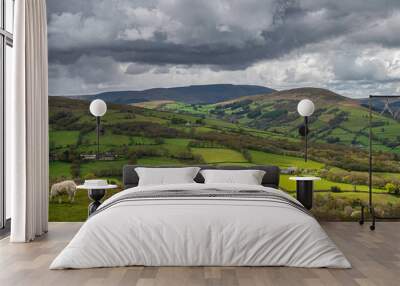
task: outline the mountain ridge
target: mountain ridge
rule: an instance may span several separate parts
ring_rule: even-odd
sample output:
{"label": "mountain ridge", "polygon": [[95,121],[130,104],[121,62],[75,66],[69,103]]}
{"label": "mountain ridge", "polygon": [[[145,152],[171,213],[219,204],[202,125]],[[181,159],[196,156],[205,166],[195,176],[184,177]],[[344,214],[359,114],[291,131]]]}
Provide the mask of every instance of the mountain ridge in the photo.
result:
{"label": "mountain ridge", "polygon": [[[298,128],[303,122],[303,118],[297,113],[297,106],[300,100],[307,98],[313,101],[316,109],[310,119],[310,124],[312,131],[310,135],[310,142],[327,143],[332,143],[362,148],[367,148],[369,140],[368,128],[369,110],[363,104],[362,100],[349,98],[326,89],[316,88],[299,88],[295,89],[284,90],[271,93],[244,97],[214,104],[206,105],[194,105],[179,103],[161,105],[158,109],[172,112],[192,114],[206,118],[213,118],[268,132],[282,136],[294,138],[298,137]],[[387,112],[381,115],[378,110],[374,110],[374,132],[375,136],[373,144],[376,150],[387,151],[400,154],[400,144],[397,136],[398,122]]]}
{"label": "mountain ridge", "polygon": [[349,105],[360,105],[361,101],[344,96],[334,92],[328,89],[311,87],[303,87],[299,88],[295,88],[286,90],[276,91],[266,94],[262,94],[246,96],[218,103],[217,105],[231,104],[235,102],[239,102],[245,100],[250,100],[254,102],[274,99],[279,100],[287,99],[292,100],[299,100],[306,98],[315,101],[314,103],[326,104],[327,103],[341,102],[342,104]]}
{"label": "mountain ridge", "polygon": [[150,101],[161,100],[167,100],[178,101],[193,104],[210,104],[219,102],[244,96],[259,94],[267,94],[277,91],[273,89],[264,86],[252,85],[216,84],[215,84],[210,85],[195,85],[166,88],[155,88],[139,91],[113,91],[90,95],[70,96],[70,98],[89,100],[102,99],[107,102],[122,104],[131,104]]}

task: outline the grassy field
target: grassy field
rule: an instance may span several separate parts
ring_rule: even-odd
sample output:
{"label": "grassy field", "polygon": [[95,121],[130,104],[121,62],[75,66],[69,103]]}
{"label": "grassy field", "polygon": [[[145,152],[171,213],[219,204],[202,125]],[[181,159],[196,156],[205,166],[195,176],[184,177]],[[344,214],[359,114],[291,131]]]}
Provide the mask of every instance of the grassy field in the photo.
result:
{"label": "grassy field", "polygon": [[95,171],[103,170],[107,170],[112,169],[121,170],[121,173],[124,165],[128,164],[128,160],[124,159],[123,160],[109,161],[93,161],[82,163],[80,168],[81,176],[82,177],[83,177],[88,174],[94,174],[97,172]]}
{"label": "grassy field", "polygon": [[166,149],[171,153],[177,153],[185,151],[189,151],[188,146],[188,145],[191,140],[190,139],[178,138],[169,138],[164,140],[164,144],[161,145],[161,147]]}
{"label": "grassy field", "polygon": [[[100,145],[119,146],[124,145],[128,145],[130,142],[130,137],[125,135],[120,135],[111,133],[106,131],[104,135],[103,133],[100,138]],[[96,145],[97,143],[97,137],[96,132],[90,132],[83,137],[84,142],[85,140],[85,145]]]}
{"label": "grassy field", "polygon": [[184,165],[182,162],[176,159],[171,158],[167,157],[144,157],[146,158],[141,158],[137,160],[137,164],[139,165],[148,166],[152,166],[171,165],[175,165],[179,166],[180,165]]}
{"label": "grassy field", "polygon": [[172,102],[159,106],[154,106],[149,108],[160,108],[163,110],[170,111],[174,111],[178,110],[181,112],[185,112],[191,114],[202,115],[209,112],[212,108],[213,109],[214,105],[195,105],[187,104],[179,102]]}
{"label": "grassy field", "polygon": [[[320,179],[322,180],[316,181],[314,183],[314,189],[318,191],[325,191],[330,190],[331,186],[336,186],[340,188],[342,191],[349,192],[353,192],[355,187],[351,184],[341,183],[329,181],[325,179]],[[280,187],[285,190],[292,192],[296,190],[296,182],[288,179],[293,175],[291,175],[281,174],[280,179]],[[357,185],[357,192],[353,193],[358,194],[364,192],[368,192],[368,186],[366,185]],[[386,190],[375,188],[373,188],[373,192],[376,193],[386,193]]]}
{"label": "grassy field", "polygon": [[[49,203],[49,221],[85,221],[87,218],[87,208],[91,201],[88,197],[86,190],[78,190],[75,197],[75,201],[71,204],[66,196],[62,196],[63,202],[59,204],[57,200]],[[368,200],[368,194],[364,193],[344,192],[340,193],[324,192],[315,192],[315,200],[321,200],[321,198],[330,196],[336,199],[339,199],[345,202],[348,201],[360,200],[366,203]],[[392,204],[400,204],[400,197],[387,194],[374,194],[374,202],[378,205],[384,205],[389,202]],[[115,190],[108,190],[105,198],[107,198],[121,190],[119,189]],[[291,195],[295,196],[295,192],[290,192]]]}
{"label": "grassy field", "polygon": [[[400,202],[400,196],[397,196],[389,194],[385,194],[381,193],[383,194],[373,194],[373,200],[375,204],[386,204],[389,202],[392,204],[399,204]],[[367,203],[369,198],[367,193],[360,193],[349,192],[345,193],[329,193],[332,195],[337,198],[354,199],[359,199],[363,201],[365,203]],[[323,195],[323,193],[320,194]]]}
{"label": "grassy field", "polygon": [[[79,190],[77,193],[75,203],[69,203],[66,197],[63,198],[63,203],[51,202],[49,209],[50,221],[84,221],[87,217],[87,206],[90,202],[85,191]],[[343,199],[351,201],[358,200],[367,201],[368,197],[367,186],[357,186],[358,192],[352,192],[354,187],[350,184],[331,182],[324,179],[315,183],[316,196],[332,196],[338,199]],[[129,163],[126,159],[116,161],[94,161],[81,164],[81,178],[100,170],[117,169],[122,170],[122,165]],[[181,161],[167,157],[146,157],[138,160],[137,164],[146,166],[167,165],[185,165]],[[374,201],[379,204],[385,204],[389,202],[393,204],[400,203],[400,197],[392,195],[385,194],[383,190],[378,189],[374,189]],[[51,175],[53,178],[62,176],[69,177],[70,164],[62,162],[51,162]],[[224,160],[231,161],[239,158],[243,161],[244,159],[239,152],[223,149],[217,153],[224,154],[224,157],[212,157],[208,159],[212,162],[216,162],[213,160]],[[280,187],[294,196],[296,187],[294,181],[289,180],[290,175],[282,174],[280,178]],[[232,162],[217,163],[220,165],[235,165],[246,166],[251,164],[247,162],[232,163]],[[332,186],[339,186],[343,192],[337,193],[333,193],[327,190]],[[121,185],[120,177],[108,177],[104,179],[112,179]],[[264,154],[269,160],[276,159],[274,154]],[[285,157],[280,164],[283,165],[287,164],[289,158]],[[201,151],[212,149],[220,149],[218,148],[195,148]],[[118,191],[109,191],[107,196],[111,195]],[[390,176],[394,174],[387,173],[382,175]],[[206,159],[209,154],[201,152],[202,155],[206,154]],[[177,141],[180,143],[184,145],[184,141]],[[323,220],[323,215],[318,214]],[[293,163],[297,158],[291,160],[295,160],[289,162]],[[263,160],[260,164],[266,164]]]}
{"label": "grassy field", "polygon": [[149,138],[141,136],[131,136],[129,139],[129,145],[155,145],[156,143],[155,139],[151,138]]}
{"label": "grassy field", "polygon": [[150,109],[155,109],[160,108],[166,105],[167,104],[171,104],[175,102],[176,101],[168,100],[156,100],[152,101],[143,102],[132,104],[134,106]]}
{"label": "grassy field", "polygon": [[295,157],[286,155],[281,155],[269,153],[258,151],[251,150],[250,152],[252,160],[252,163],[256,164],[267,165],[276,165],[282,168],[295,167],[305,169],[320,169],[324,167],[324,164],[315,161],[309,160],[305,163],[304,158]]}
{"label": "grassy field", "polygon": [[[75,197],[75,201],[72,203],[69,202],[67,196],[62,197],[63,202],[59,204],[57,200],[49,203],[49,221],[61,222],[66,221],[77,222],[86,221],[88,214],[88,206],[91,201],[88,197],[87,190],[77,190]],[[108,190],[105,197],[106,199],[121,190]]]}
{"label": "grassy field", "polygon": [[49,140],[50,144],[54,144],[55,147],[58,148],[76,144],[78,139],[79,133],[79,131],[51,131],[49,134]]}
{"label": "grassy field", "polygon": [[194,154],[199,155],[204,159],[205,163],[210,164],[234,163],[246,163],[248,162],[240,152],[228,149],[218,148],[191,148],[191,150]]}
{"label": "grassy field", "polygon": [[[149,105],[150,109],[128,106],[110,105],[107,113],[102,119],[102,125],[105,132],[100,139],[100,153],[109,152],[118,156],[121,160],[109,161],[81,161],[79,155],[96,152],[96,143],[95,122],[88,112],[88,103],[59,97],[50,99],[50,146],[51,158],[55,160],[50,163],[50,182],[72,177],[72,171],[78,182],[88,177],[102,177],[120,182],[123,165],[133,162],[144,166],[209,164],[218,165],[277,165],[282,168],[297,167],[300,175],[315,174],[324,174],[336,169],[343,172],[359,165],[366,166],[365,153],[351,147],[357,144],[366,145],[368,141],[365,132],[365,110],[359,106],[355,108],[350,105],[338,105],[336,101],[328,102],[317,102],[317,106],[325,110],[317,109],[311,121],[310,152],[315,152],[313,158],[320,158],[323,163],[310,159],[306,164],[302,157],[302,147],[297,128],[303,122],[296,112],[297,100],[265,97],[260,96],[260,101],[237,105],[232,104],[221,109],[218,105],[194,105],[175,102]],[[57,221],[82,220],[86,218],[88,199],[86,193],[79,191],[76,203],[50,204],[50,218]],[[357,192],[353,192],[354,185],[334,182],[324,179],[315,183],[315,190],[326,191],[336,185],[343,191],[339,193],[324,192],[320,195],[342,196],[350,200],[366,197],[368,188],[364,185],[357,186]],[[378,115],[375,119],[385,125],[374,128],[375,133],[386,131],[390,133],[380,141],[374,141],[376,149],[393,153],[398,152],[387,145],[386,139],[392,143],[397,139],[395,121]],[[400,177],[395,170],[400,170],[400,164],[397,157],[384,157],[385,166],[380,176],[386,179],[395,180]],[[373,189],[379,201],[388,203],[397,202],[398,197],[385,194],[385,190]],[[288,179],[290,175],[281,175],[281,187],[294,195],[295,182]],[[327,138],[340,140],[332,153],[332,145],[326,144]],[[346,166],[334,164],[348,160]],[[250,114],[258,110],[258,115]],[[341,144],[347,148],[339,148]],[[163,107],[164,111],[156,110]]]}
{"label": "grassy field", "polygon": [[168,138],[164,140],[165,144],[167,144],[179,147],[187,147],[190,141],[191,141],[190,139],[178,138]]}
{"label": "grassy field", "polygon": [[[233,150],[221,148],[191,148],[193,153],[201,155],[207,163],[211,164],[248,166],[253,164],[262,165],[276,164],[283,168],[294,166],[302,168],[318,169],[324,167],[321,163],[310,161],[306,164],[300,158],[291,156],[284,156],[256,151],[251,151],[252,163],[247,162],[241,153]],[[87,208],[89,201],[85,192],[78,191],[75,203],[63,202],[62,204],[54,203],[50,203],[50,221],[80,221],[85,220]],[[354,186],[349,184],[333,182],[324,179],[315,182],[315,189],[318,194],[332,195],[339,198],[356,199],[367,200],[367,195],[368,187],[364,185],[357,187],[358,192],[353,192]],[[113,169],[117,170],[122,170],[123,165],[128,164],[128,160],[119,160],[115,161],[97,161],[83,162],[80,166],[81,178],[92,177],[97,171],[101,171]],[[182,161],[168,157],[146,157],[138,159],[137,164],[146,166],[167,165],[186,165]],[[71,178],[70,171],[70,163],[57,161],[50,163],[50,178],[52,179],[64,177]],[[398,196],[387,195],[385,190],[373,188],[375,202],[384,203],[386,202],[397,203],[399,200]],[[282,174],[280,178],[280,187],[285,190],[294,195],[296,188],[294,181],[289,180],[290,175]],[[167,139],[163,145],[171,145],[171,150],[180,146],[187,149],[188,139]],[[329,191],[332,186],[338,186],[343,191],[339,193],[333,193]],[[120,177],[103,177],[106,179],[112,179],[120,183]],[[390,173],[383,173],[382,176],[391,177],[397,175]]]}
{"label": "grassy field", "polygon": [[71,164],[66,162],[57,161],[53,161],[49,163],[49,172],[50,180],[54,180],[54,179],[63,177],[67,178],[71,178],[71,174],[70,169]]}

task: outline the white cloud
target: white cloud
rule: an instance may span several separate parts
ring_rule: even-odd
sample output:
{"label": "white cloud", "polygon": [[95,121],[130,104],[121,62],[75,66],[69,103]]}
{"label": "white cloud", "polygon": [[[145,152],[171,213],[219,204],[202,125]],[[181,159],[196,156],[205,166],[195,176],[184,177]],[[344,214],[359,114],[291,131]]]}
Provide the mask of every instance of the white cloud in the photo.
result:
{"label": "white cloud", "polygon": [[69,6],[62,0],[54,0],[49,3],[49,16],[50,92],[54,94],[77,94],[97,92],[106,90],[141,89],[191,84],[223,83],[258,84],[280,89],[304,86],[326,87],[347,95],[358,96],[374,93],[399,93],[400,65],[400,37],[397,30],[400,24],[400,1],[386,0],[384,4],[374,0],[333,1],[327,0],[221,0],[217,1],[195,0],[92,0],[82,1],[72,0]]}

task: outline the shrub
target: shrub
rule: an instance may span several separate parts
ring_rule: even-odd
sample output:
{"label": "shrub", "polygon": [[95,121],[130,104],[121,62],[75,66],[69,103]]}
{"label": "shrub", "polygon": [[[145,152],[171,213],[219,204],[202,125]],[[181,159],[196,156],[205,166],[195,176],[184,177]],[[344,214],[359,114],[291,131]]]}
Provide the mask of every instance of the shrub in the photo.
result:
{"label": "shrub", "polygon": [[204,119],[200,118],[201,119],[196,119],[195,124],[200,125],[204,125],[205,123],[204,124]]}
{"label": "shrub", "polygon": [[190,151],[186,150],[182,151],[181,151],[174,154],[171,154],[171,157],[176,159],[187,160],[191,160],[193,159],[193,155]]}
{"label": "shrub", "polygon": [[249,162],[253,161],[252,160],[252,157],[250,152],[246,149],[242,149],[241,152],[246,160]]}
{"label": "shrub", "polygon": [[84,180],[95,179],[96,177],[94,173],[87,173],[87,174],[83,176],[83,178]]}
{"label": "shrub", "polygon": [[171,120],[171,124],[178,124],[176,125],[182,124],[186,124],[187,122],[188,121],[182,118],[173,117]]}
{"label": "shrub", "polygon": [[193,156],[193,162],[199,164],[205,164],[205,162],[202,156],[197,154]]}
{"label": "shrub", "polygon": [[160,145],[164,143],[165,142],[163,138],[158,138],[160,137],[154,139],[155,146],[156,145]]}
{"label": "shrub", "polygon": [[71,164],[70,168],[70,172],[73,178],[78,178],[80,175],[80,165],[79,161],[75,161]]}
{"label": "shrub", "polygon": [[262,115],[262,118],[267,119],[276,119],[280,117],[285,116],[288,114],[288,111],[284,109],[278,109],[276,110],[272,110],[274,111],[267,112]]}
{"label": "shrub", "polygon": [[340,142],[340,138],[338,137],[334,137],[330,136],[326,138],[327,143],[334,144],[334,143],[338,143]]}
{"label": "shrub", "polygon": [[141,147],[131,151],[130,150],[128,156],[129,160],[133,162],[140,158],[147,157],[170,156],[168,150],[159,148],[153,148]]}
{"label": "shrub", "polygon": [[95,177],[99,178],[100,177],[107,177],[111,176],[112,177],[117,177],[121,176],[121,172],[122,172],[120,168],[110,168],[108,169],[104,169],[96,170],[94,171]]}
{"label": "shrub", "polygon": [[131,164],[136,164],[137,162],[137,155],[135,151],[129,151],[127,157],[130,165]]}
{"label": "shrub", "polygon": [[333,186],[330,188],[331,192],[335,192],[336,193],[341,192],[341,188],[338,186]]}
{"label": "shrub", "polygon": [[261,115],[262,113],[260,109],[257,109],[253,110],[249,112],[248,111],[247,117],[251,119],[255,118]]}
{"label": "shrub", "polygon": [[55,129],[59,129],[61,130],[65,129],[65,127],[70,125],[79,121],[79,116],[78,116],[73,113],[65,111],[60,111],[53,114],[50,114],[49,119],[49,123],[52,124]]}
{"label": "shrub", "polygon": [[395,183],[387,183],[385,186],[385,187],[388,192],[388,193],[398,195],[400,194],[400,186],[398,185],[393,184]]}
{"label": "shrub", "polygon": [[118,181],[114,179],[107,179],[108,184],[118,185]]}

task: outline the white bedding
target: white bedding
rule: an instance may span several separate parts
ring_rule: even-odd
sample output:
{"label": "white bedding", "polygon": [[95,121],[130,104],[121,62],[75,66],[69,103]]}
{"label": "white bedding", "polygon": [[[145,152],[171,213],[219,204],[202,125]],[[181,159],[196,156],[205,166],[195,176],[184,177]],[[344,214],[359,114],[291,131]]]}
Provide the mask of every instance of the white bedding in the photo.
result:
{"label": "white bedding", "polygon": [[[350,264],[314,218],[290,205],[260,199],[232,198],[175,198],[157,198],[134,201],[124,201],[107,208],[87,220],[69,244],[51,264],[49,269],[105,267],[134,265],[157,266],[245,266],[280,266],[350,268]],[[100,207],[117,198],[133,192],[164,190],[201,190],[212,188],[235,190],[262,190],[269,193],[283,195],[294,201],[290,196],[278,190],[255,185],[199,184],[194,183],[177,185],[135,187],[121,192],[104,202]]]}

